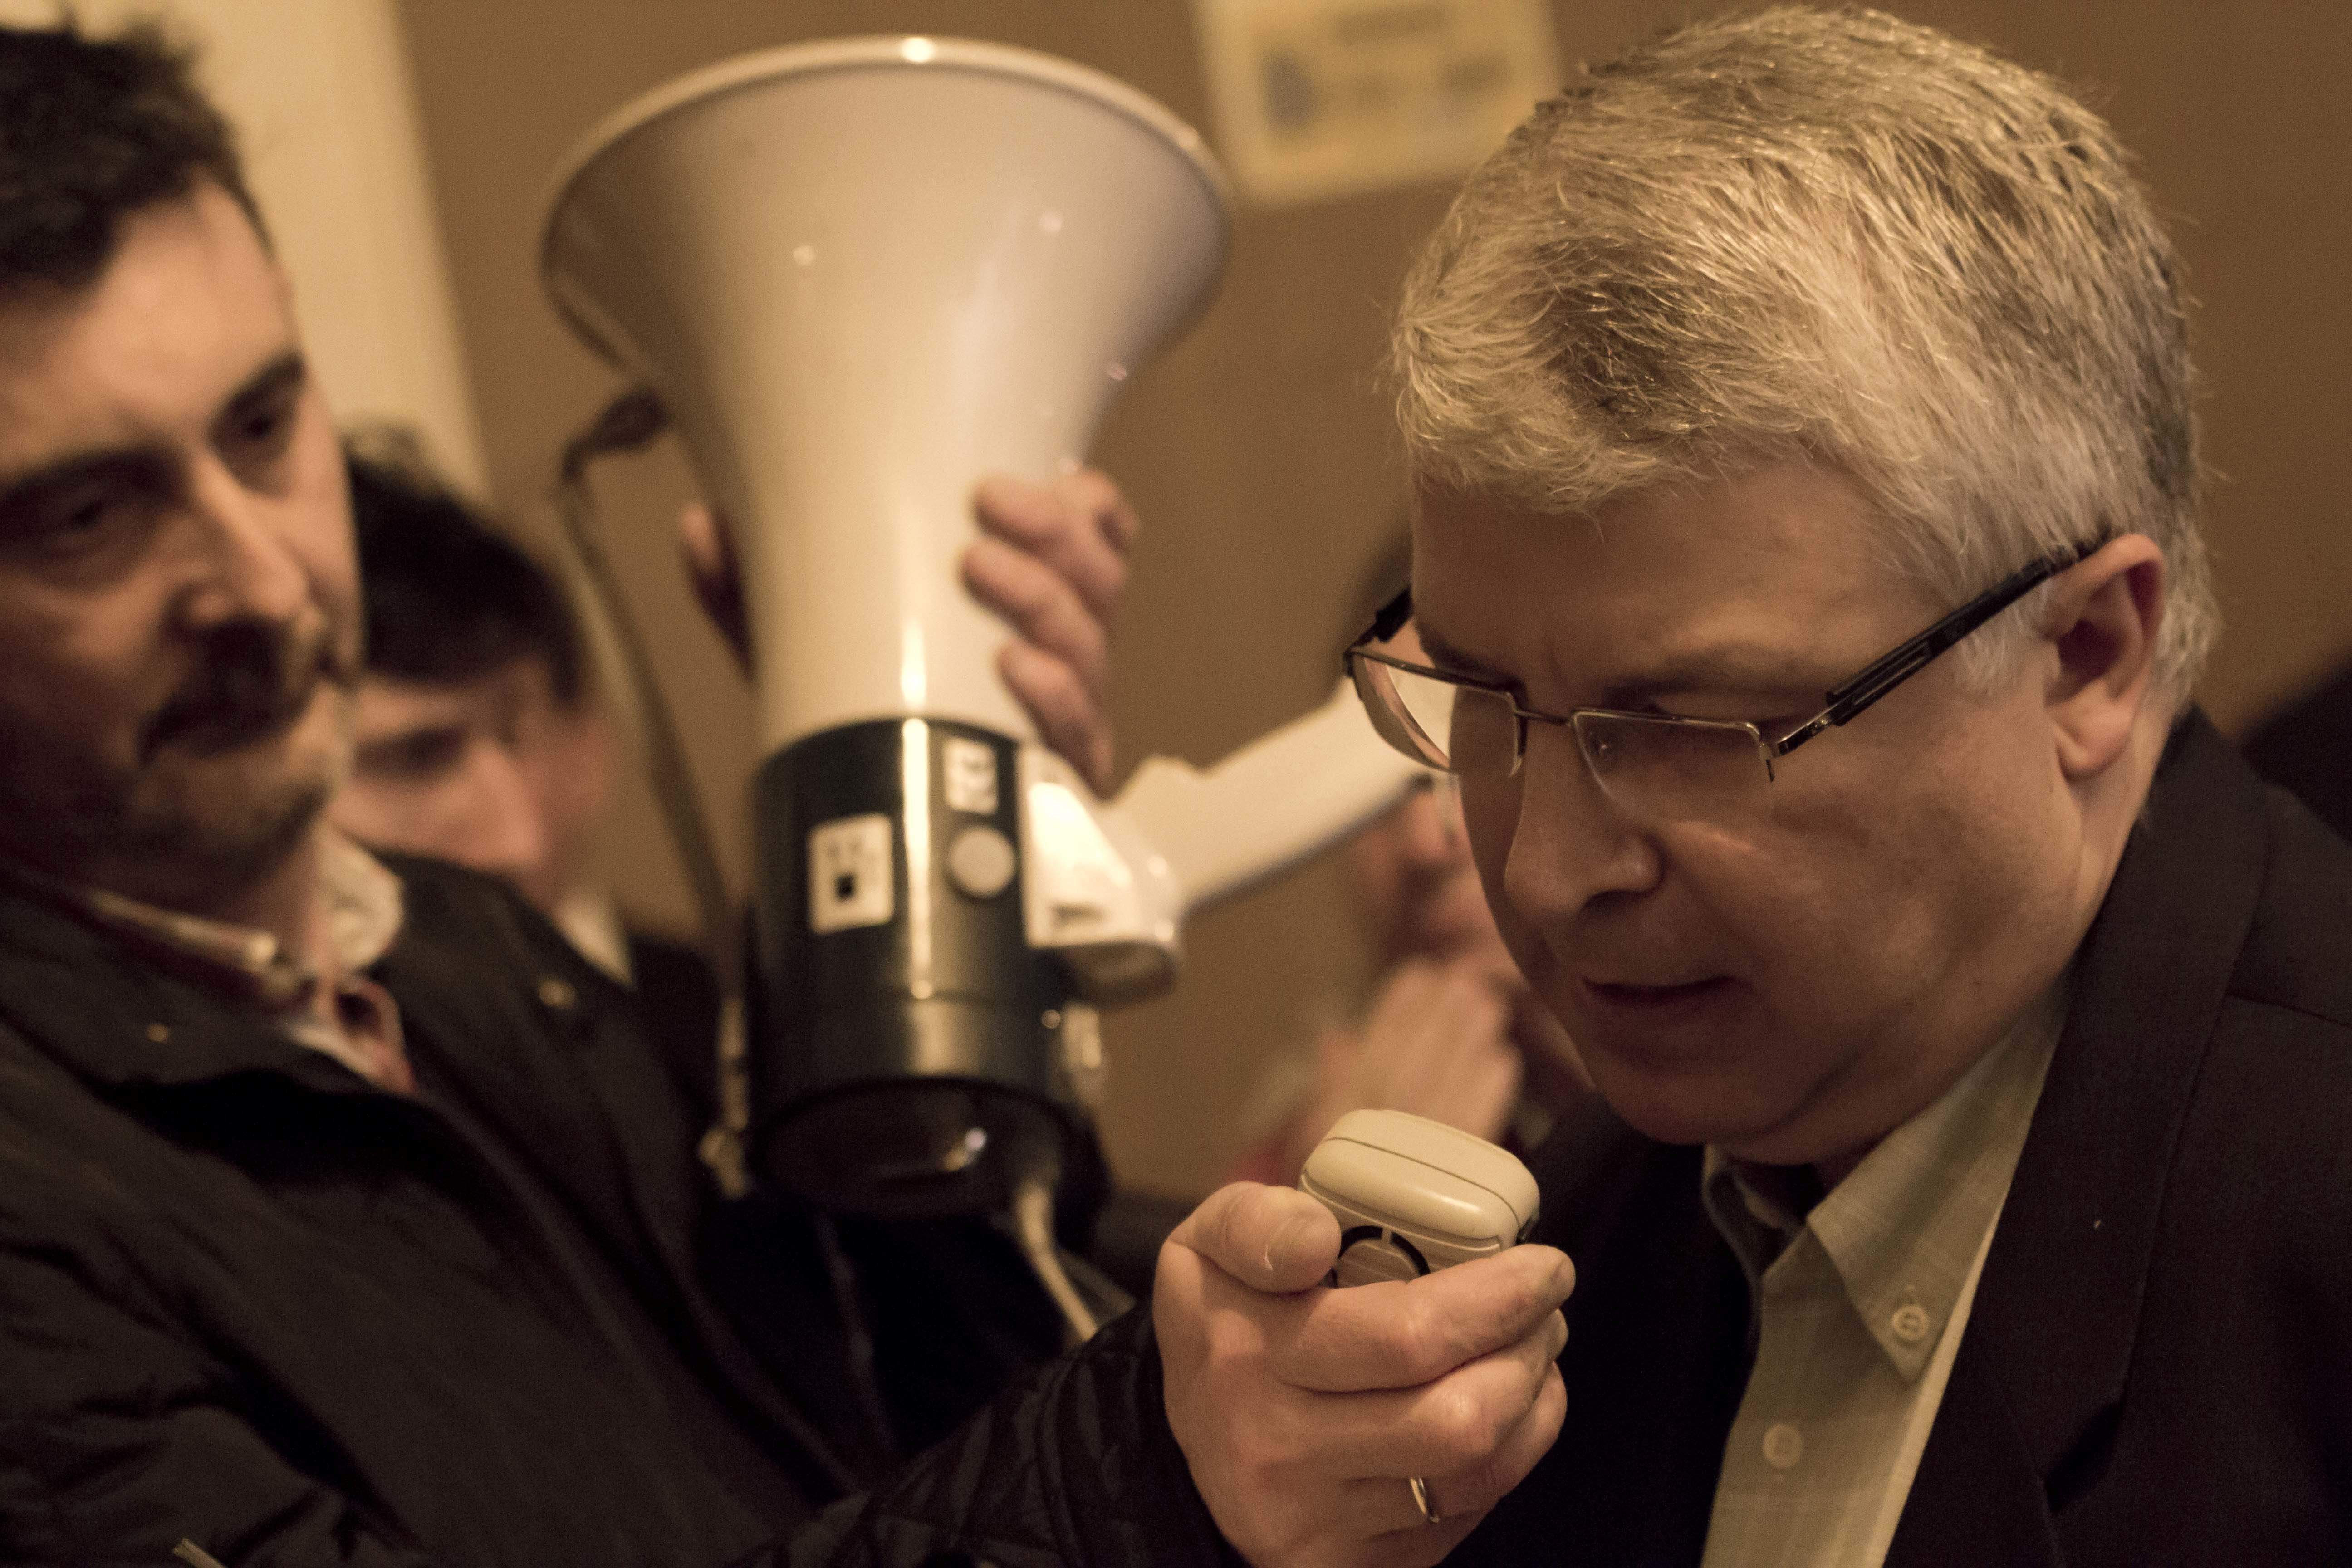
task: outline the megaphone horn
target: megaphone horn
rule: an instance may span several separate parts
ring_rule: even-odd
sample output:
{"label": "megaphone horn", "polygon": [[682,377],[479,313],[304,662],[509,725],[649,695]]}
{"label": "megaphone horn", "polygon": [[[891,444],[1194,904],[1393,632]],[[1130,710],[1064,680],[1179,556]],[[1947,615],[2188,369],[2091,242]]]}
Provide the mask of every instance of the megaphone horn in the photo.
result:
{"label": "megaphone horn", "polygon": [[940,38],[860,38],[766,50],[691,73],[625,107],[592,133],[559,180],[543,234],[542,273],[557,306],[589,342],[656,391],[683,437],[709,496],[729,520],[745,580],[764,763],[756,780],[753,1061],[761,1165],[827,1203],[879,1211],[1002,1207],[1017,1168],[1052,1163],[1068,1136],[1060,1075],[1069,984],[1057,956],[1028,942],[1022,752],[1034,730],[994,672],[1003,631],[958,584],[975,479],[991,470],[1044,478],[1075,468],[1127,375],[1204,303],[1228,247],[1222,179],[1192,129],[1126,85],[1064,60],[1008,47]]}
{"label": "megaphone horn", "polygon": [[1128,87],[1064,60],[1000,46],[922,37],[831,41],[748,56],[690,75],[625,108],[592,135],[559,181],[543,235],[542,273],[558,307],[591,344],[656,392],[731,530],[746,578],[764,762],[756,779],[751,1046],[755,1165],[824,1205],[887,1214],[1035,1208],[1040,1190],[1086,1141],[1066,1065],[1092,1044],[1090,1003],[1134,999],[1171,982],[1184,913],[1309,854],[1393,802],[1416,778],[1346,696],[1206,773],[1153,758],[1108,808],[1042,745],[994,673],[1003,628],[966,597],[954,566],[971,536],[971,488],[991,469],[1041,479],[1075,468],[1129,373],[1202,305],[1227,249],[1223,182],[1192,130]]}

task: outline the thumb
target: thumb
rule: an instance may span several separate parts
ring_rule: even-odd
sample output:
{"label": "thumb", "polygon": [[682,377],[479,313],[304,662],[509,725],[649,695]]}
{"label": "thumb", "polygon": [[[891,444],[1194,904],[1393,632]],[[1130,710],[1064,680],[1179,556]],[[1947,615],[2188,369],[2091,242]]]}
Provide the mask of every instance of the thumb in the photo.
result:
{"label": "thumb", "polygon": [[1314,1199],[1294,1189],[1236,1182],[1214,1193],[1177,1227],[1170,1242],[1194,1251],[1240,1283],[1263,1292],[1286,1294],[1307,1289],[1320,1282],[1336,1264],[1339,1248],[1339,1226],[1328,1209]]}

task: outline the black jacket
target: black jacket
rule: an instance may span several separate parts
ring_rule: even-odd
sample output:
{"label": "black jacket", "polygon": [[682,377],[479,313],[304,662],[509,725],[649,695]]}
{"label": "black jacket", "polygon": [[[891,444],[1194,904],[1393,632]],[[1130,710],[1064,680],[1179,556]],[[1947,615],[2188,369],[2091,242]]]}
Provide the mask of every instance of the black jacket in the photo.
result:
{"label": "black jacket", "polygon": [[[785,1203],[728,1209],[714,1203],[691,1156],[698,1125],[647,1041],[635,1003],[497,884],[445,867],[402,861],[409,921],[375,973],[398,1000],[420,1098],[385,1095],[213,993],[131,957],[107,936],[36,902],[0,890],[0,1561],[154,1565],[184,1533],[226,1562],[719,1564],[775,1539],[824,1502],[885,1472],[893,1457],[883,1426],[934,1427],[1053,1343],[1054,1321],[1010,1255],[968,1226],[850,1229],[849,1314],[882,1337],[878,1355],[921,1368],[910,1404],[878,1415],[854,1373],[858,1353],[808,1215]],[[765,1265],[713,1294],[703,1257],[734,1228],[720,1255]]]}
{"label": "black jacket", "polygon": [[2245,758],[2263,776],[2291,792],[2340,835],[2352,837],[2352,668],[2340,668],[2330,673],[2325,684],[2269,718],[2241,741]]}
{"label": "black jacket", "polygon": [[[2352,1560],[2352,851],[2283,793],[2266,790],[2200,717],[2178,732],[2080,960],[2074,999],[1888,1563],[1892,1566],[2315,1563]],[[1747,1373],[1746,1307],[1740,1271],[1699,1208],[1697,1151],[1654,1144],[1598,1111],[1554,1136],[1535,1162],[1545,1202],[1538,1238],[1563,1247],[1580,1266],[1563,1364],[1569,1415],[1556,1447],[1449,1562],[1637,1567],[1699,1562],[1721,1453]],[[1150,1326],[1137,1314],[1037,1380],[876,1500],[839,1509],[801,1544],[809,1562],[907,1563],[925,1546],[958,1546],[1012,1567],[1230,1563],[1166,1426]]]}

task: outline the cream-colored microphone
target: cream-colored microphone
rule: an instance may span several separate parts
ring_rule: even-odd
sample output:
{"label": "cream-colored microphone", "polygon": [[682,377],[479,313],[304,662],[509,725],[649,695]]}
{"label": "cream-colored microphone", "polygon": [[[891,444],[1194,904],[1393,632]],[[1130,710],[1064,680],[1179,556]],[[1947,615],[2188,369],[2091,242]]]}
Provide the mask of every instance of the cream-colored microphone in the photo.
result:
{"label": "cream-colored microphone", "polygon": [[1438,1121],[1394,1110],[1360,1110],[1342,1116],[1308,1157],[1298,1186],[1330,1210],[1341,1226],[1342,1249],[1328,1282],[1340,1287],[1412,1279],[1452,1265],[1496,1254],[1525,1239],[1538,1216],[1538,1190],[1534,1176],[1516,1156],[1486,1141]]}

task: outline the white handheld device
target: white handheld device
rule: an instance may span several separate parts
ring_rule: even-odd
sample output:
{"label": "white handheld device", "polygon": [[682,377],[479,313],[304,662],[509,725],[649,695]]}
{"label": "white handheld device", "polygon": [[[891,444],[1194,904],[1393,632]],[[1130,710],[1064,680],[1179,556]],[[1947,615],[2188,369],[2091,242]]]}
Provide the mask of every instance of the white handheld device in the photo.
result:
{"label": "white handheld device", "polygon": [[1534,1176],[1517,1158],[1490,1142],[1434,1121],[1392,1110],[1361,1110],[1342,1117],[1308,1158],[1298,1185],[1330,1209],[1341,1226],[1342,1250],[1328,1282],[1339,1286],[1409,1279],[1451,1265],[1497,1253],[1523,1240],[1538,1216],[1538,1191]]}

